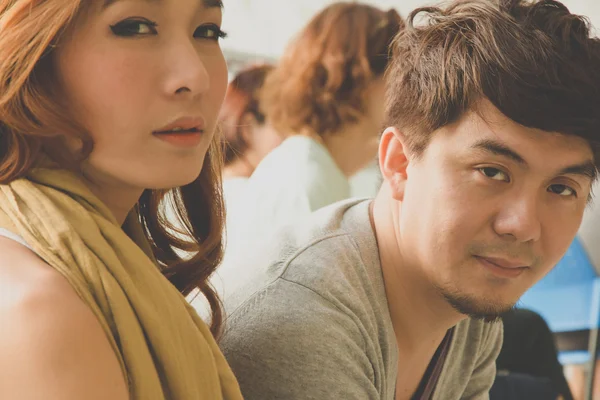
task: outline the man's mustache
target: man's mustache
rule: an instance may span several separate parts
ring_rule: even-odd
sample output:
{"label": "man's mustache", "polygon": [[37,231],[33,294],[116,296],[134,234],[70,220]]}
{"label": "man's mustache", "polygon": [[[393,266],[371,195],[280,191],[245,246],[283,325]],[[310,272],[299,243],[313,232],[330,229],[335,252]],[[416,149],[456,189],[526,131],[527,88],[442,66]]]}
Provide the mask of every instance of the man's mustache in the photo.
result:
{"label": "man's mustache", "polygon": [[470,254],[482,257],[491,257],[522,261],[527,266],[534,267],[542,263],[542,258],[538,255],[536,255],[531,245],[525,244],[503,243],[493,244],[476,242],[470,245],[468,250]]}

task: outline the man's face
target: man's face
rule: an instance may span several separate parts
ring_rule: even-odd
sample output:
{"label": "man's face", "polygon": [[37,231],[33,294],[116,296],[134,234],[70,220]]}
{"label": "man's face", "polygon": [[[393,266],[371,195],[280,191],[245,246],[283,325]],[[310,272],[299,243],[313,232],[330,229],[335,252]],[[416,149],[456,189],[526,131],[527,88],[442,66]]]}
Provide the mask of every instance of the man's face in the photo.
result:
{"label": "man's face", "polygon": [[483,103],[479,113],[471,112],[456,123],[436,131],[422,157],[408,159],[398,226],[399,242],[405,263],[414,267],[429,282],[461,313],[478,317],[493,317],[511,308],[525,291],[546,274],[561,258],[576,235],[590,194],[593,171],[593,154],[587,142],[580,138],[523,127],[508,119],[489,103]]}

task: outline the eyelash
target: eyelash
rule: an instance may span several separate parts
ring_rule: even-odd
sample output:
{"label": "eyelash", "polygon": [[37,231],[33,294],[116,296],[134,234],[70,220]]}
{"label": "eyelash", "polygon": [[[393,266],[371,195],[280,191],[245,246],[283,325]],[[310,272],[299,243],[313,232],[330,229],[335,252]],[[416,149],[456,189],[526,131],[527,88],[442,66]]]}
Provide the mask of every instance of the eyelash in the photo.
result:
{"label": "eyelash", "polygon": [[[155,35],[158,33],[156,29],[158,24],[145,18],[131,18],[110,26],[111,31],[117,36],[126,37],[130,37],[150,35]],[[227,36],[227,33],[220,29],[220,27],[215,24],[206,24],[197,28],[194,32],[194,38],[204,38],[210,40],[217,41]],[[202,31],[205,35],[208,32],[214,32],[214,35],[209,37],[198,36],[198,31]],[[145,26],[149,28],[149,32],[141,33],[140,34],[139,29],[141,26]]]}
{"label": "eyelash", "polygon": [[[126,37],[131,37],[143,35],[155,34],[157,33],[156,28],[158,24],[154,22],[144,18],[131,18],[110,26],[111,31],[117,36]],[[134,28],[138,28],[141,26],[147,26],[151,32],[148,33],[140,33]]]}
{"label": "eyelash", "polygon": [[196,37],[196,33],[200,30],[204,30],[205,31],[210,29],[214,31],[214,36],[210,37],[206,37],[206,39],[214,40],[217,41],[220,39],[226,38],[227,37],[227,33],[223,31],[220,27],[215,24],[206,24],[197,28],[195,32],[194,33],[194,37]]}
{"label": "eyelash", "polygon": [[[476,169],[487,178],[494,180],[494,179],[487,175],[484,171],[490,172],[490,170],[504,174],[508,177],[508,181],[502,181],[505,182],[510,182],[510,178],[509,178],[507,173],[498,168],[492,167],[482,167]],[[563,187],[563,191],[565,189],[571,190],[572,194],[568,196],[562,196],[565,197],[573,197],[577,198],[578,196],[577,191],[571,187],[567,185],[563,184],[554,184],[549,186],[548,191],[552,193],[556,194],[560,196],[560,192],[551,191],[550,188],[558,186]]]}
{"label": "eyelash", "polygon": [[[507,173],[498,168],[492,167],[481,167],[476,169],[483,174],[486,178],[494,180],[496,180],[489,176],[485,173],[486,169],[489,173],[490,171],[490,170],[495,172],[498,173],[498,172],[504,174],[508,179],[508,181],[503,181],[509,183],[510,182],[510,178]],[[496,174],[491,174],[494,175]]]}
{"label": "eyelash", "polygon": [[[578,196],[578,194],[576,190],[567,185],[563,184],[553,184],[555,185],[550,185],[550,187],[557,186],[563,187],[564,189],[562,190],[567,189],[569,190],[573,193],[570,195],[565,197],[573,197],[577,198]],[[563,195],[559,195],[561,194],[553,191],[550,192],[558,195],[561,196]]]}

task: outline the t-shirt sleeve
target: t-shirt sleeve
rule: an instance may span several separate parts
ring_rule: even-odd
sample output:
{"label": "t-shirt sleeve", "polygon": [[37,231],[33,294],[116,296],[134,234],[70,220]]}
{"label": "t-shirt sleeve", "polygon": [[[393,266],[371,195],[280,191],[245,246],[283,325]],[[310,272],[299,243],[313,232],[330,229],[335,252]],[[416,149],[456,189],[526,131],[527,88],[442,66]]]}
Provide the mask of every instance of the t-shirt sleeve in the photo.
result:
{"label": "t-shirt sleeve", "polygon": [[223,351],[239,382],[245,400],[343,399],[352,400],[381,399],[374,383],[374,374],[372,365],[364,350],[364,339],[355,321],[332,303],[308,288],[280,278],[276,282],[252,296],[227,319],[224,335],[220,343]]}
{"label": "t-shirt sleeve", "polygon": [[503,326],[501,322],[491,324],[487,324],[487,328],[484,332],[485,336],[481,343],[478,359],[468,384],[460,399],[479,400],[489,400],[489,392],[495,380],[496,374],[496,360],[501,350],[503,338]]}

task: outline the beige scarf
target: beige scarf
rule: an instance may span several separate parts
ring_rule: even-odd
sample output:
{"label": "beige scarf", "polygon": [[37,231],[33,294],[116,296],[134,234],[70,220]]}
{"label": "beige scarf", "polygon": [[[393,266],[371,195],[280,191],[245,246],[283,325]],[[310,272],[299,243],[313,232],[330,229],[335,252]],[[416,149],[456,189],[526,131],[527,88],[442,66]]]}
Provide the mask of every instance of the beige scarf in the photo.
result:
{"label": "beige scarf", "polygon": [[37,169],[26,179],[20,179],[8,185],[0,185],[0,224],[22,237],[42,259],[64,276],[99,320],[119,360],[128,383],[132,399],[149,400],[176,399],[242,399],[239,386],[208,328],[180,293],[159,271],[136,214],[130,215],[122,229],[107,208],[75,175],[63,170]]}

